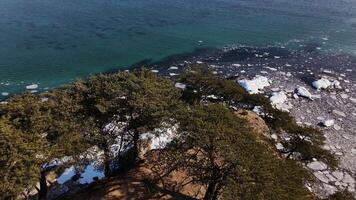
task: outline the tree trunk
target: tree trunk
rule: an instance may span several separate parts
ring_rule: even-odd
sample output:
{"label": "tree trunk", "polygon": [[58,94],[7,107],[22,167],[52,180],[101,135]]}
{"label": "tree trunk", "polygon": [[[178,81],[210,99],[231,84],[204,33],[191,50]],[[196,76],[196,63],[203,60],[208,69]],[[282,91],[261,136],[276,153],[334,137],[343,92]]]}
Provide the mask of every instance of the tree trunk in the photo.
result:
{"label": "tree trunk", "polygon": [[110,152],[108,146],[109,145],[104,145],[105,147],[103,148],[104,154],[104,173],[105,177],[109,177],[111,174],[111,170],[110,163],[111,165]]}
{"label": "tree trunk", "polygon": [[133,140],[133,159],[135,163],[138,159],[139,153],[139,143],[138,145],[139,139],[139,133],[138,131],[134,131]]}
{"label": "tree trunk", "polygon": [[41,171],[40,178],[40,189],[38,195],[38,199],[41,200],[46,199],[48,191],[46,177],[46,173],[45,171]]}
{"label": "tree trunk", "polygon": [[209,183],[208,187],[205,193],[204,200],[216,200],[217,198],[218,191],[217,190],[217,183],[218,182],[214,181],[210,183]]}

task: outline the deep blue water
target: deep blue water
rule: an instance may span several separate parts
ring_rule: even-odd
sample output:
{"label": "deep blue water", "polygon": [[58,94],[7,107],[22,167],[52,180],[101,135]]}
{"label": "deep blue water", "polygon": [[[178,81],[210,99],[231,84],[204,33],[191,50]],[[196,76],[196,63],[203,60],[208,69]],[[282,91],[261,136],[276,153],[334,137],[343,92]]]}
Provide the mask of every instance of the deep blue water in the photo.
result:
{"label": "deep blue water", "polygon": [[25,89],[26,85],[37,83],[41,89],[48,87],[54,87],[70,82],[79,77],[83,78],[91,74],[126,67],[144,59],[150,59],[157,61],[170,55],[190,52],[199,48],[211,47],[216,48],[234,44],[244,44],[257,46],[274,45],[297,46],[304,43],[312,42],[320,45],[322,51],[356,53],[356,0],[350,0],[30,0],[0,0],[0,93],[5,92],[13,93]]}

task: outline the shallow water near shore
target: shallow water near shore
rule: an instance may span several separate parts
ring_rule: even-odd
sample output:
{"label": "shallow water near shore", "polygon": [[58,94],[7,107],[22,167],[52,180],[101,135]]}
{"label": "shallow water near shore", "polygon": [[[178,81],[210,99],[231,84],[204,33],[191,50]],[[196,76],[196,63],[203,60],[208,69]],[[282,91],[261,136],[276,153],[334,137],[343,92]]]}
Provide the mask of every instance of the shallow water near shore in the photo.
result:
{"label": "shallow water near shore", "polygon": [[305,1],[276,0],[266,1],[252,0],[248,1],[240,0],[164,0],[103,0],[73,1],[35,0],[31,1],[19,0],[1,0],[0,5],[0,93],[9,94],[25,90],[25,86],[36,83],[39,91],[73,81],[79,77],[83,78],[91,74],[130,67],[134,63],[147,59],[154,61],[158,61],[171,55],[190,52],[202,48],[219,48],[233,44],[243,44],[255,46],[284,46],[288,48],[303,48],[303,44],[313,44],[322,52],[342,52],[354,54],[356,50],[356,2],[352,0],[345,0],[339,1],[325,0],[321,3],[317,0]]}

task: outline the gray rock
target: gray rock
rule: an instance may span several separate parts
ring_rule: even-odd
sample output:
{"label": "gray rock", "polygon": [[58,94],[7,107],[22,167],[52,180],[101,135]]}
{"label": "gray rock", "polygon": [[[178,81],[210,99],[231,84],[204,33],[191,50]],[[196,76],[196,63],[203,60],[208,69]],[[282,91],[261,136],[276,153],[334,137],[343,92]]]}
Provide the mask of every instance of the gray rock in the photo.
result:
{"label": "gray rock", "polygon": [[341,127],[339,125],[335,124],[334,125],[334,129],[337,130],[341,130]]}
{"label": "gray rock", "polygon": [[329,181],[329,180],[322,172],[318,171],[313,173],[315,177],[319,180],[324,183],[328,183]]}
{"label": "gray rock", "polygon": [[309,164],[308,162],[307,167],[313,170],[318,171],[327,169],[327,165],[324,163],[320,161],[315,161],[310,163]]}
{"label": "gray rock", "polygon": [[342,181],[344,183],[351,184],[355,184],[355,180],[348,174],[346,173],[343,178]]}
{"label": "gray rock", "polygon": [[333,113],[342,117],[346,117],[346,114],[344,112],[337,110],[333,110]]}
{"label": "gray rock", "polygon": [[342,180],[344,175],[343,172],[339,171],[335,171],[333,173],[332,171],[332,175],[338,180],[341,181]]}

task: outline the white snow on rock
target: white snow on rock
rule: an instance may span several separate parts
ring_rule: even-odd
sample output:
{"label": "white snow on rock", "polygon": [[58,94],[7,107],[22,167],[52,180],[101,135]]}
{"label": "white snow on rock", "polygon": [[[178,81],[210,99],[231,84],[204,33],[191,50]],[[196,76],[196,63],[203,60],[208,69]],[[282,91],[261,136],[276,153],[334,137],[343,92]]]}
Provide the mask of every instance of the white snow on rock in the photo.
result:
{"label": "white snow on rock", "polygon": [[292,106],[287,104],[286,103],[288,97],[287,96],[284,91],[279,91],[281,92],[273,92],[271,98],[270,96],[270,101],[272,105],[276,108],[280,110],[287,111],[292,108]]}
{"label": "white snow on rock", "polygon": [[334,125],[335,121],[334,123],[334,120],[330,119],[331,120],[327,120],[322,123],[325,127],[329,127]]}
{"label": "white snow on rock", "polygon": [[288,98],[286,94],[282,91],[278,92],[273,92],[271,97],[270,98],[271,104],[274,105],[283,104],[287,99]]}
{"label": "white snow on rock", "polygon": [[328,79],[322,78],[318,80],[317,80],[312,83],[313,87],[317,89],[317,90],[326,89],[331,86],[331,82]]}
{"label": "white snow on rock", "polygon": [[26,89],[31,90],[37,89],[38,88],[38,84],[30,84],[32,85],[28,85],[27,84]]}
{"label": "white snow on rock", "polygon": [[317,90],[326,89],[330,87],[339,88],[341,88],[340,84],[341,83],[337,80],[332,81],[332,82],[325,78],[320,78],[322,79],[317,80],[312,83],[313,87],[317,89]]}
{"label": "white snow on rock", "polygon": [[142,134],[140,139],[143,140],[149,140],[149,146],[150,150],[158,149],[162,149],[163,148],[175,138],[177,129],[178,128],[176,124],[175,126],[174,126],[167,128],[155,129],[157,130],[153,131],[159,134],[151,133],[150,132],[148,133]]}
{"label": "white snow on rock", "polygon": [[233,67],[241,67],[241,64],[232,64]]}
{"label": "white snow on rock", "polygon": [[319,170],[317,171],[322,170],[323,170],[327,169],[327,165],[324,163],[320,161],[315,161],[310,163],[309,164],[308,162],[307,167],[313,170]]}
{"label": "white snow on rock", "polygon": [[263,108],[260,106],[255,106],[252,111],[256,113],[256,114],[260,116],[264,116],[266,114],[263,112]]}
{"label": "white snow on rock", "polygon": [[304,87],[297,87],[296,92],[297,95],[303,97],[307,98],[312,99],[312,94]]}
{"label": "white snow on rock", "polygon": [[179,68],[177,67],[173,66],[168,69],[169,70],[177,70]]}
{"label": "white snow on rock", "polygon": [[266,87],[270,86],[270,82],[267,77],[261,76],[257,76],[251,80],[244,79],[237,82],[241,85],[239,86],[243,87],[248,93],[252,94],[255,94],[260,93],[263,88]]}
{"label": "white snow on rock", "polygon": [[176,83],[175,82],[175,87],[179,89],[183,89],[182,90],[186,89],[186,85],[182,83],[178,83],[180,82]]}
{"label": "white snow on rock", "polygon": [[277,150],[283,150],[284,148],[284,146],[280,143],[278,143],[274,146],[276,146]]}

